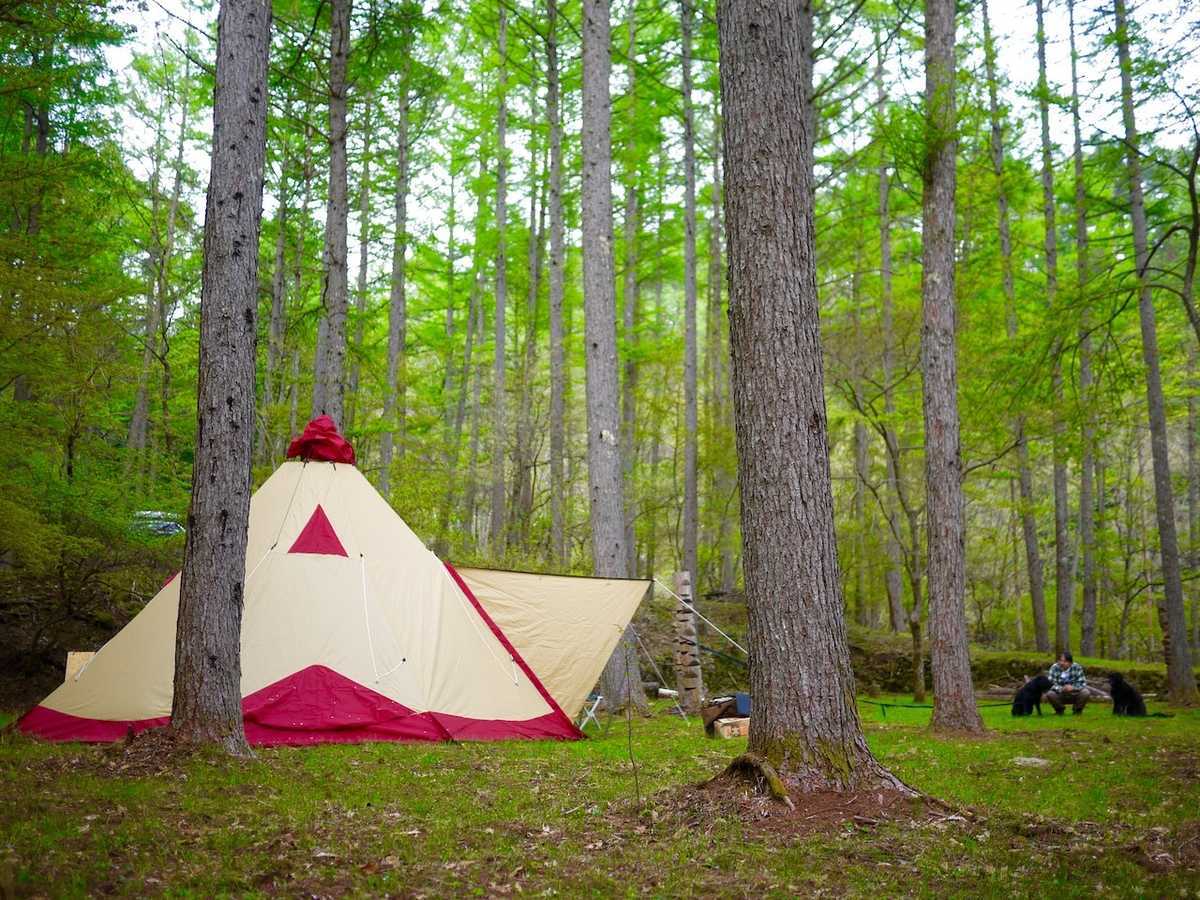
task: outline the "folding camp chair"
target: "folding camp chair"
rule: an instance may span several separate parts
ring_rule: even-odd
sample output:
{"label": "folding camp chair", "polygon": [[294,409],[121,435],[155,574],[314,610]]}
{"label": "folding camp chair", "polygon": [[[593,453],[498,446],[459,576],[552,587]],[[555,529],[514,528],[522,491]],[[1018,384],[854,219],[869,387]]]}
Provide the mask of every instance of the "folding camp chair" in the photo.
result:
{"label": "folding camp chair", "polygon": [[588,695],[583,708],[581,719],[578,726],[582,732],[589,721],[596,724],[598,730],[602,729],[596,715],[596,711],[604,700],[603,695],[593,692]]}

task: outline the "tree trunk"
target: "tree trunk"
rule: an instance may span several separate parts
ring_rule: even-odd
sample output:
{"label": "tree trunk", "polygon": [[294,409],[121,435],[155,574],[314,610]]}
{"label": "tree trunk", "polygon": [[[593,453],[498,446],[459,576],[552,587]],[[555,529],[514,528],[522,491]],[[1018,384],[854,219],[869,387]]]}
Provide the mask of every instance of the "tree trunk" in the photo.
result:
{"label": "tree trunk", "polygon": [[[991,131],[990,148],[994,174],[998,182],[998,225],[1003,289],[1006,300],[1007,333],[1010,343],[1015,343],[1017,335],[1017,322],[1008,194],[1004,172],[1002,121],[997,95],[996,55],[991,33],[987,1],[982,6]],[[1018,479],[1020,488],[1022,528],[1026,557],[1031,606],[1034,620],[1036,649],[1041,652],[1049,652],[1050,646],[1045,607],[1043,565],[1040,554],[1034,510],[1033,485],[1023,415],[1018,414],[1013,423],[1014,441],[1018,454]]]}
{"label": "tree trunk", "polygon": [[[266,464],[270,459],[271,413],[275,395],[275,384],[282,362],[286,296],[286,263],[287,197],[286,175],[281,175],[279,203],[276,218],[276,228],[271,289],[271,308],[268,329],[268,348],[261,400],[261,410],[257,424],[256,454],[260,462]],[[281,166],[281,172],[286,174],[287,162],[286,156]]]}
{"label": "tree trunk", "polygon": [[1096,535],[1093,490],[1095,429],[1092,402],[1093,389],[1091,328],[1089,304],[1087,294],[1089,274],[1089,249],[1087,227],[1086,191],[1084,176],[1077,66],[1078,58],[1075,43],[1074,0],[1068,0],[1070,46],[1071,50],[1071,107],[1073,127],[1073,148],[1077,302],[1080,310],[1079,341],[1079,388],[1082,420],[1079,504],[1080,541],[1083,560],[1080,652],[1087,657],[1096,655],[1097,584],[1096,563]]}
{"label": "tree trunk", "polygon": [[368,297],[368,275],[371,222],[371,158],[374,127],[372,94],[368,91],[364,97],[362,118],[363,154],[361,177],[359,188],[359,254],[355,296],[356,312],[354,328],[344,428],[346,432],[352,432],[359,407],[359,394]]}
{"label": "tree trunk", "polygon": [[[1062,382],[1061,341],[1056,338],[1052,350],[1052,390],[1053,396],[1052,425],[1056,592],[1056,655],[1070,650],[1071,619],[1074,596],[1070,562],[1069,508],[1063,422],[1061,412],[1064,403]],[[1044,0],[1035,0],[1039,73],[1037,92],[1041,130],[1042,185],[1044,230],[1044,253],[1047,309],[1051,320],[1057,315],[1056,302],[1058,282],[1057,265],[1057,243],[1053,164],[1049,118],[1049,89],[1046,72],[1046,42],[1044,24]]]}
{"label": "tree trunk", "polygon": [[322,293],[323,316],[318,337],[313,388],[312,415],[328,414],[339,426],[343,424],[345,394],[346,322],[348,306],[347,238],[348,216],[347,153],[347,65],[350,48],[351,0],[331,0],[330,62],[329,67],[329,115],[330,167],[324,255],[325,275]]}
{"label": "tree trunk", "polygon": [[804,790],[851,790],[904,787],[877,763],[867,746],[858,716],[843,614],[834,525],[815,268],[812,187],[813,150],[805,58],[812,48],[812,11],[805,0],[719,0],[718,17],[726,168],[725,215],[728,245],[733,395],[739,463],[751,686],[754,708],[748,749],[777,768],[789,784]]}
{"label": "tree trunk", "polygon": [[493,559],[501,559],[505,551],[505,455],[507,443],[506,434],[506,325],[507,295],[507,172],[508,164],[506,139],[507,121],[507,8],[502,3],[499,8],[498,43],[500,66],[498,75],[499,105],[497,116],[497,173],[495,203],[497,235],[495,286],[491,467],[490,547]]}
{"label": "tree trunk", "polygon": [[1116,36],[1121,73],[1121,89],[1135,261],[1139,285],[1139,311],[1146,378],[1147,403],[1151,442],[1156,508],[1168,629],[1164,637],[1170,703],[1182,705],[1197,703],[1197,689],[1188,646],[1168,451],[1168,439],[1152,291],[1146,270],[1149,264],[1147,228],[1135,116],[1125,0],[1114,0]]}
{"label": "tree trunk", "polygon": [[[889,525],[885,539],[888,565],[885,576],[885,585],[888,599],[890,628],[894,632],[900,632],[906,619],[904,611],[900,544],[896,534],[898,464],[899,450],[892,423],[895,415],[894,384],[895,348],[892,275],[892,253],[890,199],[890,175],[886,151],[881,151],[878,169],[878,205],[880,252],[880,311],[882,339],[883,394],[885,415],[884,428],[887,492],[883,510]],[[876,65],[874,75],[878,109],[884,109],[887,101],[883,49],[877,33],[875,37]]]}
{"label": "tree trunk", "polygon": [[925,0],[925,94],[928,146],[924,170],[922,233],[922,357],[927,517],[929,614],[934,696],[933,729],[939,731],[983,731],[972,688],[965,609],[965,522],[957,392],[955,266],[956,115],[955,100],[955,0]]}
{"label": "tree trunk", "polygon": [[172,716],[174,733],[187,742],[217,744],[233,754],[249,754],[242,721],[240,647],[254,419],[258,244],[261,224],[271,6],[259,0],[224,0],[219,11],[213,118],[213,147],[205,217],[196,452],[178,611]]}
{"label": "tree trunk", "polygon": [[682,551],[683,568],[698,587],[699,573],[697,553],[698,533],[698,485],[697,472],[698,438],[697,365],[696,189],[694,126],[691,64],[693,20],[692,0],[680,0],[682,44],[682,72],[685,234],[684,258],[684,489]]}
{"label": "tree trunk", "polygon": [[727,463],[726,436],[732,437],[730,390],[727,364],[729,357],[726,336],[726,319],[722,299],[723,275],[721,209],[721,121],[718,92],[714,94],[712,116],[713,137],[711,165],[710,206],[708,228],[708,301],[707,334],[711,360],[713,435],[720,435],[714,480],[716,496],[722,506],[717,535],[717,545],[720,555],[720,589],[722,593],[730,593],[735,587],[735,536],[725,504],[735,501],[736,474]]}
{"label": "tree trunk", "polygon": [[[637,453],[636,428],[636,392],[638,373],[636,354],[639,290],[638,271],[638,239],[640,220],[636,161],[634,152],[626,152],[625,185],[623,222],[624,254],[623,289],[623,333],[626,349],[621,401],[624,478],[626,501],[625,535],[627,559],[627,575],[635,578],[637,573],[636,524],[638,500],[635,494],[634,469]],[[628,62],[628,126],[634,134],[638,110],[636,94],[636,4],[631,4],[627,32],[626,55]]]}
{"label": "tree trunk", "polygon": [[[521,392],[517,423],[514,502],[508,519],[511,544],[515,544],[522,552],[527,552],[533,512],[536,460],[535,456],[536,438],[533,416],[533,404],[539,310],[539,298],[543,258],[543,239],[545,231],[545,196],[539,186],[545,182],[539,167],[544,171],[545,161],[538,146],[535,130],[530,136],[530,200],[528,234],[528,285],[521,365]],[[531,87],[530,110],[536,109],[536,83]]]}
{"label": "tree trunk", "polygon": [[[408,69],[406,65],[400,84],[396,120],[396,179],[394,193],[395,229],[392,252],[388,326],[387,380],[384,401],[383,418],[384,426],[380,444],[380,493],[387,499],[390,495],[390,480],[394,449],[398,440],[402,455],[406,413],[406,384],[407,290],[406,276],[407,226],[407,206],[409,186],[409,94]],[[468,372],[464,369],[464,380]]]}
{"label": "tree trunk", "polygon": [[546,106],[550,137],[549,203],[550,235],[549,284],[550,350],[550,494],[551,526],[550,545],[551,559],[558,565],[566,564],[564,517],[565,498],[564,465],[565,444],[564,435],[565,379],[563,310],[564,288],[565,240],[562,195],[562,130],[559,106],[559,77],[557,47],[557,0],[546,0],[547,29],[546,48],[547,93]]}
{"label": "tree trunk", "polygon": [[[609,0],[583,0],[583,131],[582,228],[589,495],[594,575],[622,578],[627,570],[624,521],[623,469],[621,460],[615,286],[611,184],[610,17]],[[629,704],[644,705],[636,647],[628,629],[607,664],[601,682],[611,708],[622,708]]]}

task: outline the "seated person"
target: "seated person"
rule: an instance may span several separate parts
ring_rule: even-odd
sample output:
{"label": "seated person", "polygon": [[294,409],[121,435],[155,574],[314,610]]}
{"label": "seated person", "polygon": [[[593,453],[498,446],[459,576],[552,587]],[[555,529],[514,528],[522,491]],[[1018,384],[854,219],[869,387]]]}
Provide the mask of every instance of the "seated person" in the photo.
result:
{"label": "seated person", "polygon": [[1051,689],[1045,693],[1042,699],[1050,703],[1057,715],[1062,715],[1067,704],[1073,705],[1073,714],[1080,714],[1089,699],[1089,691],[1082,666],[1073,662],[1072,653],[1064,651],[1056,662],[1052,664],[1047,673],[1052,685]]}

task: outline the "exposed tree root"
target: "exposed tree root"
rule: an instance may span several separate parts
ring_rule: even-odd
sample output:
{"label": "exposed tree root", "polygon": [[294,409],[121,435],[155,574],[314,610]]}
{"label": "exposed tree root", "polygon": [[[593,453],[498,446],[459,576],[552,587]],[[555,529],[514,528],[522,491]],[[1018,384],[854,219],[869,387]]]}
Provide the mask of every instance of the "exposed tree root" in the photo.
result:
{"label": "exposed tree root", "polygon": [[781,801],[790,809],[796,808],[783,781],[772,764],[756,754],[747,752],[732,760],[727,769],[715,778],[728,777],[750,782],[758,793],[767,794],[777,801]]}

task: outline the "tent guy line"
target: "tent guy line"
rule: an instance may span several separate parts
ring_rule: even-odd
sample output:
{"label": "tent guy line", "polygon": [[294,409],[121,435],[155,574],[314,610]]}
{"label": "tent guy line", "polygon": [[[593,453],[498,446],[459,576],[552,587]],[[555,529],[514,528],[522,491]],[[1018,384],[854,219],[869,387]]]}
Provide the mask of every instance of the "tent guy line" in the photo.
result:
{"label": "tent guy line", "polygon": [[738,649],[745,655],[749,656],[748,651],[713,622],[702,614],[694,605],[685,600],[655,577],[653,580],[668,593],[689,609],[699,618],[711,627],[731,644]]}

